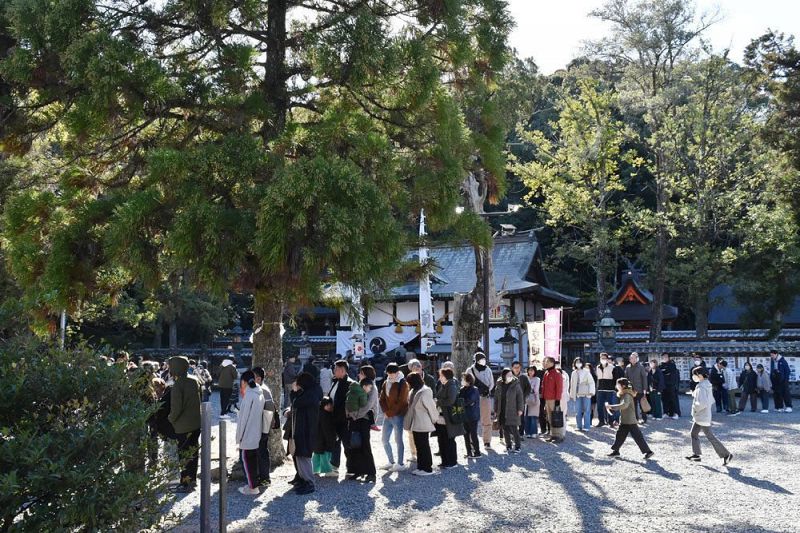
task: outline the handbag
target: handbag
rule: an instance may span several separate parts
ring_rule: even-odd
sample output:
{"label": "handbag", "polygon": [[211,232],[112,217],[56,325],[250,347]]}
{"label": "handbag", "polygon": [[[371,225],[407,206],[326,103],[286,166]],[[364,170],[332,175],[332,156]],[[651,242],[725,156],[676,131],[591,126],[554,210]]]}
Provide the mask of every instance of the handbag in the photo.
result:
{"label": "handbag", "polygon": [[556,406],[552,412],[551,417],[551,426],[554,428],[560,428],[564,427],[564,414],[560,407],[561,406]]}
{"label": "handbag", "polygon": [[651,412],[651,406],[648,400],[646,395],[643,395],[640,400],[640,407],[643,413],[647,413]]}

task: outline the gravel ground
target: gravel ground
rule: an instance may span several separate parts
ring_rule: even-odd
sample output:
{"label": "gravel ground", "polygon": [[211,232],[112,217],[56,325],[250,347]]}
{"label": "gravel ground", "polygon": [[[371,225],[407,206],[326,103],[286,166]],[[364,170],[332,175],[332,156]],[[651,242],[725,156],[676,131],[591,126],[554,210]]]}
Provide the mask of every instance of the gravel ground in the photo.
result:
{"label": "gravel ground", "polygon": [[[735,456],[732,464],[724,468],[709,445],[703,444],[703,463],[686,462],[684,456],[690,454],[689,419],[652,421],[642,429],[656,456],[646,463],[631,438],[623,445],[621,459],[607,458],[614,431],[603,427],[584,434],[574,432],[574,417],[568,423],[567,441],[556,446],[537,439],[524,441],[521,455],[506,455],[495,436],[495,452],[467,464],[462,438],[458,438],[460,467],[425,478],[379,470],[377,484],[367,484],[332,478],[319,479],[315,494],[299,497],[289,490],[294,471],[290,462],[273,471],[273,485],[256,498],[242,496],[237,490],[243,482],[228,482],[228,531],[379,531],[391,528],[403,531],[511,530],[611,532],[615,531],[784,532],[800,530],[800,414],[746,412],[736,417],[715,415],[714,432]],[[178,532],[199,531],[199,490],[177,501],[170,510],[186,517]],[[372,432],[372,447],[378,467],[386,461],[379,432]],[[212,484],[212,529],[217,530],[218,486]],[[689,413],[688,397],[683,399],[683,413]],[[234,449],[230,427],[228,450]]]}

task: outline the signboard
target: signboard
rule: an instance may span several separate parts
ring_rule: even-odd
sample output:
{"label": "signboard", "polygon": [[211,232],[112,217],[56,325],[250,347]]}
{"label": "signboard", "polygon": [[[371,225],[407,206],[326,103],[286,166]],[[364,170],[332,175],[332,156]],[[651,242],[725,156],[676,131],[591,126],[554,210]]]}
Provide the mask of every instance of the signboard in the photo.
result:
{"label": "signboard", "polygon": [[552,357],[558,362],[560,362],[561,356],[562,311],[561,307],[553,309],[544,309],[545,318],[544,325],[545,330],[544,353],[544,357]]}
{"label": "signboard", "polygon": [[529,356],[529,365],[535,366],[542,369],[542,365],[545,351],[545,322],[527,322],[526,325],[528,338]]}

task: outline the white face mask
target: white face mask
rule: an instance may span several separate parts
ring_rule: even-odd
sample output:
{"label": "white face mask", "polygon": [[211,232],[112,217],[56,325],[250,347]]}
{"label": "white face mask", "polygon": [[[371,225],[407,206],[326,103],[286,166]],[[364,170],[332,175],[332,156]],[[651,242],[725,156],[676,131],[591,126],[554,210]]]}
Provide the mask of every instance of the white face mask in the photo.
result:
{"label": "white face mask", "polygon": [[508,384],[510,384],[513,380],[514,379],[513,376],[509,376],[511,375],[507,376],[506,375],[505,382]]}
{"label": "white face mask", "polygon": [[701,378],[697,375],[693,375],[692,378],[693,381],[699,383],[701,380]]}
{"label": "white face mask", "polygon": [[605,367],[606,366],[608,365],[608,360],[604,359],[602,360],[601,361],[601,365]]}
{"label": "white face mask", "polygon": [[577,363],[576,365],[576,369],[582,369],[583,367],[583,363]]}
{"label": "white face mask", "polygon": [[694,360],[694,365],[696,366],[700,366],[701,362],[700,360]]}
{"label": "white face mask", "polygon": [[464,387],[468,387],[469,385],[470,384],[466,381],[462,381],[462,386]]}
{"label": "white face mask", "polygon": [[486,365],[486,359],[482,359],[484,358],[480,359],[479,358],[478,363],[479,365],[484,366]]}

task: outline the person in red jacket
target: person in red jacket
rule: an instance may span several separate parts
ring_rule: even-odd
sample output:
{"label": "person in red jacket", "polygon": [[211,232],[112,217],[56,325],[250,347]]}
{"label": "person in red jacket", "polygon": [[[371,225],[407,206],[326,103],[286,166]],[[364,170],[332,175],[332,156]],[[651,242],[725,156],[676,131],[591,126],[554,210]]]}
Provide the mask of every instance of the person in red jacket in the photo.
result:
{"label": "person in red jacket", "polygon": [[548,424],[552,425],[552,414],[556,406],[560,406],[560,402],[563,391],[563,379],[557,368],[555,359],[551,357],[546,357],[543,362],[545,368],[545,372],[542,381],[542,389],[541,398],[545,403],[545,408],[547,415]]}

